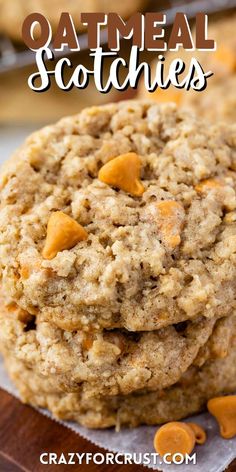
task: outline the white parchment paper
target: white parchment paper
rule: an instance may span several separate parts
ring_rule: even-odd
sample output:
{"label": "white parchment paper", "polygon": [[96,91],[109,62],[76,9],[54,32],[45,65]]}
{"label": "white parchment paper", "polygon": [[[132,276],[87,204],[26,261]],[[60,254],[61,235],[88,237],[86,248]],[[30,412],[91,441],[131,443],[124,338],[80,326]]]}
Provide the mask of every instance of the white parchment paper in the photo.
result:
{"label": "white parchment paper", "polygon": [[[203,426],[207,433],[207,441],[204,445],[196,447],[197,463],[185,465],[164,465],[160,463],[156,465],[151,463],[148,467],[162,471],[173,472],[222,472],[232,461],[236,456],[236,438],[229,440],[225,440],[221,438],[218,431],[218,427],[215,421],[209,414],[205,413],[188,419],[188,421],[194,421]],[[90,430],[71,422],[60,422],[96,445],[113,452],[126,453],[146,453],[155,452],[153,446],[153,440],[157,427],[152,427],[144,426],[133,429],[123,428],[118,434],[114,429],[104,430]],[[3,363],[0,357],[0,387],[17,397],[18,395],[16,390],[10,381],[5,371]],[[48,411],[40,410],[44,414],[51,416]]]}

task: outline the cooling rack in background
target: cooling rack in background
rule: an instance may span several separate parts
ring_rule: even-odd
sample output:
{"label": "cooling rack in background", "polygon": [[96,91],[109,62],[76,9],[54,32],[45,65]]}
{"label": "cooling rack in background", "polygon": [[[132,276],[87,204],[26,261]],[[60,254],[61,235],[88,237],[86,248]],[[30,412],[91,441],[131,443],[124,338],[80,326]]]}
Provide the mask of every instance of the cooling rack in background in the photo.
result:
{"label": "cooling rack in background", "polygon": [[[236,7],[236,0],[167,0],[153,0],[148,3],[147,10],[150,11],[164,11],[167,16],[167,24],[172,24],[177,11],[185,12],[189,19],[193,18],[197,12],[203,11],[209,14],[230,9]],[[13,44],[11,40],[8,37],[0,35],[0,74],[19,69],[30,65],[34,65],[35,61],[35,56],[33,52],[28,49],[23,49],[22,46]],[[82,32],[79,36],[80,51],[87,50],[87,34]],[[64,47],[64,51],[55,51],[55,57],[58,58],[71,54],[70,50]],[[105,27],[101,32],[101,44],[106,46],[107,40],[107,30]]]}

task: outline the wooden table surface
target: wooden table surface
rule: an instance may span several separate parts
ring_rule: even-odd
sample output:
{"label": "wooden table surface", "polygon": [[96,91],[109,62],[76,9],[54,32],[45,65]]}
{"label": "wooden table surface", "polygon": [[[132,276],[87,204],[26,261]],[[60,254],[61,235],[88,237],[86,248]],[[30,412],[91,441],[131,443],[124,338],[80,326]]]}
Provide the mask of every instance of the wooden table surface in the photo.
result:
{"label": "wooden table surface", "polygon": [[[136,465],[96,465],[92,463],[88,465],[51,465],[49,466],[40,464],[39,457],[42,452],[54,452],[58,454],[72,452],[92,452],[105,452],[69,429],[63,426],[41,414],[32,408],[24,405],[19,401],[1,389],[0,390],[0,472],[43,472],[70,471],[85,470],[88,472],[126,472],[143,472],[149,469]],[[236,472],[236,460],[227,470],[227,472]]]}

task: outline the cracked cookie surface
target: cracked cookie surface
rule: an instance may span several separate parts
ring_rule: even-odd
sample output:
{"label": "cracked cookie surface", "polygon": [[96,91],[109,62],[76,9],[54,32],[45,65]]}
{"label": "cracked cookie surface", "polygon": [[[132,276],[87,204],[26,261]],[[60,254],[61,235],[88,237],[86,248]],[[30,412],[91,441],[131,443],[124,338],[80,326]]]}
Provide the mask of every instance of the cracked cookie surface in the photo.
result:
{"label": "cracked cookie surface", "polygon": [[236,384],[236,348],[235,343],[230,346],[228,354],[225,358],[208,360],[202,367],[191,366],[176,384],[166,389],[162,389],[152,392],[145,392],[126,395],[119,395],[110,397],[92,398],[87,396],[83,389],[76,393],[66,393],[57,388],[52,380],[39,375],[33,370],[25,366],[25,364],[15,358],[7,357],[6,364],[11,377],[18,388],[24,402],[49,409],[56,418],[76,421],[89,428],[104,428],[114,426],[118,428],[123,425],[135,427],[141,424],[159,424],[175,420],[179,420],[190,415],[198,413],[204,409],[208,399],[220,395],[235,392]]}
{"label": "cracked cookie surface", "polygon": [[[85,110],[78,115],[66,118],[33,134],[1,170],[0,247],[0,261],[4,298],[28,312],[71,332],[80,329],[89,332],[107,328],[124,328],[130,331],[150,331],[201,316],[211,318],[229,315],[235,306],[236,278],[236,198],[235,194],[236,178],[235,167],[236,127],[207,126],[189,113],[170,104],[160,106],[155,103],[142,101],[129,101]],[[141,159],[140,179],[143,189],[140,195],[136,196],[99,180],[98,175],[101,168],[116,157],[134,152]],[[43,257],[49,219],[52,213],[62,212],[83,228],[87,235],[85,240],[80,240],[71,247],[60,251],[50,260]],[[214,185],[204,184],[210,180],[218,183]]]}
{"label": "cracked cookie surface", "polygon": [[35,319],[16,307],[5,307],[1,304],[0,318],[1,329],[0,334],[0,350],[7,356],[15,357],[40,375],[51,378],[55,385],[63,391],[70,392],[79,391],[82,385],[87,395],[95,396],[108,395],[113,396],[119,394],[125,395],[143,389],[152,390],[165,388],[177,382],[192,364],[201,365],[210,357],[226,357],[234,331],[236,316],[232,315],[219,320],[202,318],[198,320],[181,323],[155,331],[134,333],[123,330],[106,331],[90,334],[80,331],[71,333],[63,330],[47,322],[41,320],[39,316]]}

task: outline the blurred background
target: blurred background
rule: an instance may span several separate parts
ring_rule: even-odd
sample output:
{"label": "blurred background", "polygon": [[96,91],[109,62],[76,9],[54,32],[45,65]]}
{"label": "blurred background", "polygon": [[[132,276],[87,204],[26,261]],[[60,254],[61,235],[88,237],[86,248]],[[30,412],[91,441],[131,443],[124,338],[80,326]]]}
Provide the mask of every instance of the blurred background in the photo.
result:
{"label": "blurred background", "polygon": [[[24,18],[30,13],[35,11],[40,12],[48,18],[54,30],[63,10],[71,13],[78,29],[81,45],[86,45],[86,30],[82,30],[79,21],[81,11],[90,11],[115,12],[126,18],[136,11],[165,11],[169,24],[167,32],[177,11],[184,11],[191,20],[197,12],[202,11],[210,14],[210,23],[219,40],[223,43],[220,47],[220,55],[216,61],[217,65],[215,74],[219,80],[214,81],[215,85],[212,89],[204,92],[205,99],[200,99],[201,112],[209,114],[207,110],[213,104],[216,93],[224,103],[224,108],[231,101],[231,122],[235,117],[236,101],[236,41],[235,37],[236,19],[236,0],[130,0],[126,1],[116,0],[50,0],[0,0],[0,140],[1,148],[0,161],[4,161],[16,147],[30,132],[65,115],[76,113],[86,106],[97,105],[128,98],[132,98],[137,95],[144,97],[148,95],[140,84],[138,91],[130,90],[123,92],[112,90],[107,94],[98,93],[92,82],[85,90],[72,89],[69,93],[62,91],[52,82],[52,86],[48,91],[41,93],[36,93],[30,90],[27,83],[28,76],[36,70],[32,53],[23,46],[21,39],[21,28]],[[167,93],[154,93],[151,97],[158,101],[164,101],[189,102],[191,107],[199,108],[199,94],[194,97],[188,92],[187,99],[177,94],[175,89]],[[73,54],[72,61],[75,65],[82,62],[88,69],[91,65],[89,51],[85,49]],[[122,40],[120,55],[125,58],[129,57],[130,41]],[[155,58],[159,54],[148,52],[141,55],[140,59],[145,60],[155,65]],[[226,90],[231,90],[229,99],[226,105],[224,101],[225,79],[230,77],[230,82]],[[212,66],[210,54],[203,56],[198,59],[203,61],[205,66]],[[109,69],[109,61],[105,61],[106,74]],[[104,48],[106,51],[106,32],[104,32]],[[182,55],[186,61],[184,50],[175,57]],[[222,112],[218,107],[217,112],[221,118]],[[173,59],[173,52],[166,61]],[[68,54],[63,50],[63,56]],[[215,115],[215,107],[212,114]]]}

